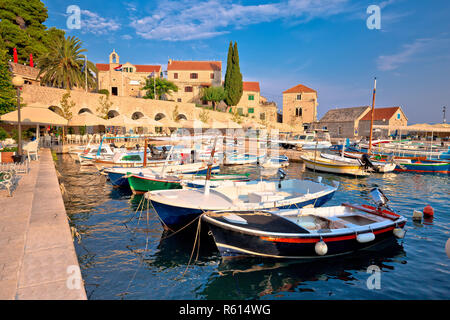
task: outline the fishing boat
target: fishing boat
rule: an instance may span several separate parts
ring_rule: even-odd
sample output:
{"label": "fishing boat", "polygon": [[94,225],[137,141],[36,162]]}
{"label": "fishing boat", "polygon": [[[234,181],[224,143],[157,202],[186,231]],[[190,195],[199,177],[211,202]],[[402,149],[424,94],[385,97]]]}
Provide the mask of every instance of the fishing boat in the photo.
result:
{"label": "fishing boat", "polygon": [[266,156],[264,155],[258,155],[243,153],[244,154],[234,153],[226,153],[224,156],[223,160],[223,164],[226,165],[243,165],[256,164],[260,162]]}
{"label": "fishing boat", "polygon": [[401,159],[397,159],[393,161],[395,161],[396,165],[395,172],[403,172],[426,173],[431,173],[450,174],[450,162],[446,161],[428,160],[421,160]]}
{"label": "fishing boat", "polygon": [[397,165],[393,161],[389,162],[385,161],[376,161],[369,159],[367,155],[357,158],[349,158],[341,156],[325,153],[321,153],[321,157],[326,159],[344,162],[351,164],[358,165],[363,165],[366,163],[368,171],[372,172],[383,173],[393,172]]}
{"label": "fishing boat", "polygon": [[165,228],[176,229],[189,223],[206,211],[229,210],[245,211],[252,210],[264,210],[288,208],[300,208],[307,205],[321,206],[331,199],[340,184],[334,181],[334,186],[327,185],[319,182],[295,179],[281,181],[256,181],[242,182],[226,181],[220,186],[210,190],[208,185],[200,189],[188,189],[153,191],[148,192],[144,195],[152,204],[160,218]]}
{"label": "fishing boat", "polygon": [[347,254],[370,247],[389,239],[402,239],[405,235],[404,227],[407,219],[397,214],[387,207],[385,197],[377,188],[371,191],[377,201],[375,206],[365,204],[361,205],[344,203],[339,206],[294,209],[271,211],[265,210],[243,211],[232,210],[211,212],[204,213],[201,218],[208,226],[218,249],[223,257],[244,256],[253,256],[282,259],[322,258]]}
{"label": "fishing boat", "polygon": [[[193,188],[200,188],[205,186],[206,180],[206,174],[197,174],[185,175],[185,174],[161,176],[159,175],[129,174],[127,176],[129,185],[133,193],[138,194],[144,194],[145,192],[157,190],[180,189],[184,187]],[[210,186],[214,188],[220,186],[225,181],[249,181],[248,175],[228,174],[229,175],[217,174],[212,174],[210,180]]]}
{"label": "fishing boat", "polygon": [[261,164],[261,167],[266,168],[278,168],[285,167],[289,165],[289,159],[287,156],[283,155],[276,157],[269,157],[264,160]]}
{"label": "fishing boat", "polygon": [[[168,174],[166,175],[187,174],[206,174],[208,168],[206,163],[202,162],[189,163],[185,164],[166,164],[164,169],[164,162],[161,162],[159,166],[147,167],[133,167],[135,168],[117,167],[104,168],[100,171],[107,176],[112,185],[119,187],[130,187],[127,175],[140,175],[144,176],[147,175],[154,176]],[[212,172],[217,172],[221,169],[218,163],[212,167]]]}
{"label": "fishing boat", "polygon": [[328,159],[316,154],[306,154],[299,157],[304,161],[305,167],[311,170],[316,171],[338,174],[349,175],[359,177],[371,175],[364,166],[360,164],[355,164],[342,161]]}
{"label": "fishing boat", "polygon": [[328,132],[329,131],[317,129],[311,132],[307,132],[304,134],[300,134],[289,136],[284,140],[274,141],[279,143],[283,147],[287,149],[294,148],[300,148],[304,150],[327,149],[332,146],[330,136]]}

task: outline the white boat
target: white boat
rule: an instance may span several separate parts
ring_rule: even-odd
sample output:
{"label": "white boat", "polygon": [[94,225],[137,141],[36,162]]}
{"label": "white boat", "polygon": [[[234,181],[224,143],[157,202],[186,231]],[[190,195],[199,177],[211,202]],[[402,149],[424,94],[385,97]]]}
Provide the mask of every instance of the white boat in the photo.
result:
{"label": "white boat", "polygon": [[323,130],[314,130],[313,132],[309,132],[288,137],[284,140],[276,141],[282,146],[286,148],[296,148],[298,147],[304,150],[327,149],[332,146],[330,136],[328,132]]}
{"label": "white boat", "polygon": [[226,153],[224,156],[223,160],[223,164],[226,165],[241,165],[256,164],[261,161],[266,156],[264,155],[257,155],[245,153],[242,154],[238,153]]}
{"label": "white boat", "polygon": [[264,210],[294,208],[299,208],[309,205],[318,207],[331,199],[340,184],[334,181],[334,187],[318,182],[307,180],[292,179],[278,182],[274,181],[260,181],[238,182],[227,181],[212,190],[207,186],[201,189],[187,189],[152,191],[145,194],[146,198],[150,200],[165,227],[172,229],[184,226],[206,211],[227,210]]}
{"label": "white boat", "polygon": [[360,164],[354,164],[342,161],[332,160],[321,157],[320,154],[313,154],[309,153],[301,156],[300,158],[302,159],[306,167],[311,170],[316,171],[338,174],[350,175],[355,176],[368,176],[370,173]]}
{"label": "white boat", "polygon": [[289,159],[287,156],[281,155],[283,156],[273,157],[268,157],[259,165],[262,167],[266,169],[275,168],[280,168],[285,167],[289,165]]}

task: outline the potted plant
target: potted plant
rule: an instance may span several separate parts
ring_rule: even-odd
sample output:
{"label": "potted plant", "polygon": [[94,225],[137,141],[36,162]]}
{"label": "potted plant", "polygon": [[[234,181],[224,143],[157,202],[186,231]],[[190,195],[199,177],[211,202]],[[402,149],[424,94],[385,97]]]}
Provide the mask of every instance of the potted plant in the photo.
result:
{"label": "potted plant", "polygon": [[14,157],[17,150],[17,148],[2,148],[4,149],[0,150],[0,162],[5,163],[10,163],[14,162]]}

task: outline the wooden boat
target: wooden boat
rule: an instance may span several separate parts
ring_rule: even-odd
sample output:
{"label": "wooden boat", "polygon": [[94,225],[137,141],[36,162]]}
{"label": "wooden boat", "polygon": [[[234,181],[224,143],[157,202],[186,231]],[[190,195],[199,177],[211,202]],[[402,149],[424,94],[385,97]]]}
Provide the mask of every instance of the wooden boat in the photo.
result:
{"label": "wooden boat", "polygon": [[344,203],[340,206],[294,209],[271,211],[264,210],[244,211],[238,211],[234,210],[214,212],[209,211],[202,215],[202,219],[208,226],[212,234],[217,247],[223,257],[238,256],[254,256],[283,259],[320,258],[336,256],[346,254],[369,247],[388,239],[404,237],[405,233],[403,229],[407,220],[384,206],[357,205]]}
{"label": "wooden boat", "polygon": [[[393,172],[397,165],[393,162],[381,161],[375,161],[372,159],[370,159],[368,164],[367,165],[367,170],[371,172],[385,173],[392,172]],[[358,165],[365,165],[362,163],[363,159],[359,158],[349,158],[325,153],[321,153],[321,157],[332,160],[344,162],[351,164]]]}
{"label": "wooden boat", "polygon": [[[200,174],[184,175],[185,174],[164,176],[156,175],[133,174],[127,175],[129,185],[134,194],[144,194],[145,192],[157,190],[180,189],[184,187],[195,188],[200,188],[205,186],[205,181],[206,173]],[[225,181],[249,181],[248,174],[244,175],[230,174],[226,175],[216,174],[212,174],[210,179],[211,187],[218,187]]]}
{"label": "wooden boat", "polygon": [[397,165],[395,169],[396,172],[403,172],[426,173],[433,173],[450,174],[450,162],[446,161],[428,160],[420,160],[402,159],[398,159],[394,161]]}
{"label": "wooden boat", "polygon": [[[129,182],[127,176],[131,174],[138,175],[149,175],[154,176],[166,174],[168,175],[185,174],[206,174],[208,168],[206,163],[202,162],[195,162],[197,163],[177,164],[167,164],[164,169],[164,163],[162,163],[158,166],[150,167],[138,167],[130,168],[118,167],[104,168],[100,171],[104,174],[108,176],[109,180],[114,186],[121,187],[130,187]],[[212,172],[217,172],[220,170],[220,166],[217,164],[212,167]]]}
{"label": "wooden boat", "polygon": [[239,182],[226,181],[219,187],[209,190],[208,186],[198,189],[165,190],[147,192],[145,196],[152,204],[160,218],[165,228],[177,229],[186,225],[201,215],[204,211],[231,210],[245,211],[250,210],[261,210],[289,208],[300,208],[307,205],[321,206],[331,199],[340,184],[334,181],[334,186],[325,185],[316,181],[292,179],[278,182],[274,181],[261,181]]}
{"label": "wooden boat", "polygon": [[368,176],[370,173],[360,164],[352,164],[347,162],[332,160],[324,158],[319,155],[310,154],[306,154],[301,156],[301,158],[305,164],[306,168],[316,171],[338,174],[350,175],[359,177],[360,176]]}

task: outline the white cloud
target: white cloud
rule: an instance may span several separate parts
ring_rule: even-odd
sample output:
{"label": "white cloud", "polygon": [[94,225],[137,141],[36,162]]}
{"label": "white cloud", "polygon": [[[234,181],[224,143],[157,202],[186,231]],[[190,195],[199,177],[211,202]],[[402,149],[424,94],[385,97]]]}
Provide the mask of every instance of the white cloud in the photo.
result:
{"label": "white cloud", "polygon": [[235,4],[228,0],[224,1],[217,0],[191,1],[186,0],[178,1],[165,0],[159,3],[153,14],[132,21],[131,26],[135,29],[137,34],[146,39],[155,39],[173,41],[177,41],[209,38],[230,32],[230,29],[239,29],[249,25],[274,21],[279,19],[304,22],[317,17],[328,17],[345,11],[348,0],[290,0],[258,5],[249,5]]}
{"label": "white cloud", "polygon": [[108,19],[100,16],[96,13],[92,12],[88,10],[81,10],[81,31],[84,33],[92,33],[96,35],[105,35],[113,31],[117,30],[122,26],[118,22],[112,19]]}
{"label": "white cloud", "polygon": [[400,67],[400,65],[404,64],[411,61],[415,56],[421,52],[430,45],[432,39],[416,39],[413,43],[409,44],[405,44],[400,52],[390,55],[383,55],[379,56],[377,61],[378,69],[382,71],[391,71],[396,69]]}

